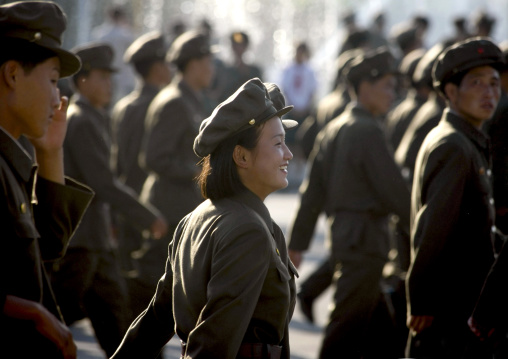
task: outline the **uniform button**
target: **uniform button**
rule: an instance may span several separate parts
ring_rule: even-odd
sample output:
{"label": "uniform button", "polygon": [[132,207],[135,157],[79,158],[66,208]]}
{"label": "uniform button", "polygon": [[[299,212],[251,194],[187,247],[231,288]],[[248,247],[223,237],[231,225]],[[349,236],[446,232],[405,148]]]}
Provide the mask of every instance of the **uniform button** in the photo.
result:
{"label": "uniform button", "polygon": [[26,213],[27,207],[26,209],[26,205],[25,203],[21,203],[20,208],[21,213],[24,214]]}
{"label": "uniform button", "polygon": [[489,177],[493,174],[492,173],[491,169],[489,169],[487,170],[487,174]]}
{"label": "uniform button", "polygon": [[495,199],[491,198],[490,197],[489,202],[491,205],[494,205],[494,200]]}
{"label": "uniform button", "polygon": [[276,249],[276,252],[279,257],[280,255],[280,253],[278,249]]}
{"label": "uniform button", "polygon": [[494,233],[496,233],[497,229],[496,230],[496,226],[493,225],[491,228],[491,232]]}

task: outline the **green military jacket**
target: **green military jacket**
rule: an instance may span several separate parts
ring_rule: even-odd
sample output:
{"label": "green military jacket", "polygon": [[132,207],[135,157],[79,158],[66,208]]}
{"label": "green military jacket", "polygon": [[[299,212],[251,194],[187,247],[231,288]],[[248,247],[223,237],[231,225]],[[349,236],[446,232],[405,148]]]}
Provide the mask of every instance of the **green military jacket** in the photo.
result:
{"label": "green military jacket", "polygon": [[283,346],[281,358],[289,358],[288,325],[293,313],[295,302],[295,277],[298,273],[288,258],[284,236],[280,228],[273,222],[267,209],[260,199],[251,192],[246,192],[240,195],[215,201],[208,200],[204,202],[179,223],[169,249],[169,257],[165,273],[159,282],[156,293],[149,306],[132,324],[122,344],[113,358],[155,357],[175,332],[185,344],[185,358],[235,358],[242,343],[263,343]]}

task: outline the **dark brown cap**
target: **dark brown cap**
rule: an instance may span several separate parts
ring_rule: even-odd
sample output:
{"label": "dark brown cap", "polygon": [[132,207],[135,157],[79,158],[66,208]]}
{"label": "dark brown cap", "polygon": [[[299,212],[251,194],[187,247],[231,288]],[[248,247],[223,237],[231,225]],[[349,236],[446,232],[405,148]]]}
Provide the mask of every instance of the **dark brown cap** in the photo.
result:
{"label": "dark brown cap", "polygon": [[[273,84],[264,84],[259,78],[255,78],[248,81],[226,100],[217,106],[210,117],[206,118],[201,124],[199,132],[194,142],[194,152],[201,157],[205,157],[213,152],[220,143],[231,136],[260,124],[274,117],[281,117],[292,109],[294,106],[285,106],[285,101],[278,87]],[[298,123],[292,120],[282,120],[283,125],[287,129],[295,127]]]}
{"label": "dark brown cap", "polygon": [[413,83],[419,86],[426,86],[432,89],[433,87],[432,71],[434,63],[440,54],[444,51],[445,47],[444,43],[441,42],[436,44],[429,49],[425,53],[418,63],[415,69],[413,76]]}
{"label": "dark brown cap", "polygon": [[418,64],[426,52],[426,49],[421,48],[410,51],[407,55],[405,55],[402,59],[399,65],[399,72],[403,75],[412,80],[413,75]]}
{"label": "dark brown cap", "polygon": [[[60,61],[60,76],[65,77],[73,74],[78,71],[81,65],[79,59],[72,53],[61,48],[62,42],[62,34],[66,28],[67,22],[65,14],[59,6],[52,2],[24,1],[7,4],[0,6],[0,38],[11,38],[24,40],[46,49],[53,51]],[[13,48],[7,51],[15,51]]]}
{"label": "dark brown cap", "polygon": [[335,63],[337,71],[337,77],[340,78],[343,76],[344,71],[349,63],[358,56],[364,54],[364,50],[363,50],[359,48],[355,48],[353,49],[347,50],[340,54],[336,60]]}
{"label": "dark brown cap", "polygon": [[176,38],[171,45],[167,53],[166,60],[180,66],[188,62],[189,60],[202,57],[211,54],[212,50],[208,38],[204,33],[197,31],[187,31]]}
{"label": "dark brown cap", "polygon": [[420,33],[420,31],[418,27],[410,24],[406,24],[396,29],[393,35],[394,40],[400,48],[400,49],[404,51],[409,48],[413,46],[416,42]]}
{"label": "dark brown cap", "polygon": [[346,78],[351,84],[355,85],[359,84],[362,80],[374,80],[388,74],[394,74],[398,73],[396,62],[394,57],[387,47],[381,47],[375,50],[371,50],[357,56],[349,63],[344,71]]}
{"label": "dark brown cap", "polygon": [[82,65],[81,71],[89,71],[93,69],[100,69],[109,71],[113,72],[118,71],[112,65],[114,56],[114,52],[113,48],[109,45],[105,43],[100,43],[92,42],[94,43],[89,43],[73,48],[72,51],[81,59]]}
{"label": "dark brown cap", "polygon": [[165,44],[164,35],[159,31],[152,31],[141,36],[134,41],[127,49],[124,55],[124,62],[129,63],[136,63],[151,60],[164,60],[166,55],[167,50]]}
{"label": "dark brown cap", "polygon": [[488,65],[501,70],[504,66],[504,57],[502,51],[491,41],[484,37],[475,37],[457,43],[444,50],[434,63],[432,74],[433,78],[433,84],[435,89],[444,93],[443,89],[447,82],[458,74],[476,67]]}

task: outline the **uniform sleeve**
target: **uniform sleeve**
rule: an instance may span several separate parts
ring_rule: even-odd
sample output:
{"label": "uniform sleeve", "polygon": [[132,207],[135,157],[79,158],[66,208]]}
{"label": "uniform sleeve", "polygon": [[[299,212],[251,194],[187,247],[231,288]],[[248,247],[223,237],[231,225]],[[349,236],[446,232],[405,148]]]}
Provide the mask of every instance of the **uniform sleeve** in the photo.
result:
{"label": "uniform sleeve", "polygon": [[37,181],[36,192],[38,204],[34,206],[34,217],[37,229],[41,236],[39,243],[43,259],[46,260],[52,260],[57,259],[63,256],[70,240],[93,196],[93,191],[89,188],[67,177],[65,185],[59,184],[39,177]]}
{"label": "uniform sleeve", "polygon": [[308,176],[305,180],[300,189],[301,193],[299,207],[297,208],[296,215],[289,228],[288,233],[288,249],[302,251],[308,249],[313,235],[318,218],[323,209],[326,197],[326,188],[323,165],[325,153],[321,146],[322,137],[325,132],[321,132],[316,139],[316,143],[309,159],[310,170]]}
{"label": "uniform sleeve", "polygon": [[121,183],[111,170],[110,163],[110,152],[109,145],[103,138],[103,136],[96,128],[86,121],[74,121],[72,130],[66,138],[66,156],[70,156],[79,173],[83,176],[82,180],[92,188],[98,198],[105,202],[110,203],[113,208],[130,220],[141,229],[148,229],[160,212],[152,206],[140,203],[135,192],[130,188]]}
{"label": "uniform sleeve", "polygon": [[[414,223],[411,235],[415,253],[407,281],[407,287],[411,311],[412,315],[433,315],[440,301],[440,294],[435,291],[437,283],[441,283],[442,273],[439,263],[438,256],[446,245],[449,238],[453,238],[453,231],[459,218],[462,196],[466,183],[468,161],[463,150],[453,143],[446,143],[439,146],[429,153],[421,153],[418,160],[412,194]],[[423,173],[419,173],[422,163],[424,168]],[[421,180],[422,186],[418,185]]]}
{"label": "uniform sleeve", "polygon": [[[164,275],[159,279],[155,294],[147,307],[131,324],[120,345],[111,359],[152,358],[156,359],[165,346],[175,334],[175,324],[173,312],[173,271],[171,262],[168,258],[166,262],[166,267]],[[178,238],[181,236],[184,220],[182,221],[175,230],[174,237]],[[174,246],[174,242],[169,243],[169,258]]]}
{"label": "uniform sleeve", "polygon": [[211,277],[207,287],[207,300],[200,314],[194,329],[190,332],[187,339],[186,358],[216,358],[235,359],[257,304],[270,263],[270,254],[271,246],[265,231],[260,224],[244,224],[235,231],[228,234],[219,240],[214,251],[212,263]]}
{"label": "uniform sleeve", "polygon": [[[186,105],[181,101],[172,100],[161,109],[160,113],[154,114],[153,125],[146,133],[146,139],[144,147],[144,159],[147,169],[153,171],[163,178],[169,179],[192,180],[198,173],[197,163],[199,159],[193,152],[192,147],[186,148],[182,148],[181,144],[187,142],[182,142],[185,136],[188,136],[189,130],[193,120]],[[188,158],[192,158],[192,161],[187,161]]]}
{"label": "uniform sleeve", "polygon": [[393,213],[399,216],[401,225],[405,228],[409,228],[410,210],[410,193],[408,184],[403,178],[400,169],[395,162],[392,154],[389,149],[386,139],[381,129],[377,127],[370,127],[366,129],[364,146],[362,148],[364,161],[363,168],[369,183],[373,188],[378,200]]}
{"label": "uniform sleeve", "polygon": [[133,322],[130,326],[122,342],[111,359],[152,358],[157,358],[167,343],[175,334],[175,325],[172,308],[172,297],[173,275],[171,265],[167,262],[165,274],[160,279],[154,296],[148,306]]}

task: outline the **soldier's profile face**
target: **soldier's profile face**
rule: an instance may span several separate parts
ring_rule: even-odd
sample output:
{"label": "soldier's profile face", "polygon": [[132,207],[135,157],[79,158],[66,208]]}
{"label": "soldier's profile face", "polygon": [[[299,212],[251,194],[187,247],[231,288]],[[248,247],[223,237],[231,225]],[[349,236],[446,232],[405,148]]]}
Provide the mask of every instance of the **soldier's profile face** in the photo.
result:
{"label": "soldier's profile face", "polygon": [[92,69],[88,75],[80,86],[80,91],[90,102],[94,106],[98,108],[105,107],[111,101],[112,93],[112,84],[111,73],[109,70],[99,69]]}
{"label": "soldier's profile face", "polygon": [[481,125],[482,122],[491,118],[495,111],[501,94],[500,77],[497,70],[489,66],[480,66],[472,69],[466,74],[458,87],[451,94],[453,98],[450,98],[451,104],[455,106],[455,110],[467,120],[476,126]]}
{"label": "soldier's profile face", "polygon": [[60,60],[56,57],[52,57],[37,65],[30,71],[26,72],[19,66],[17,89],[17,93],[15,104],[17,115],[17,124],[18,128],[14,136],[23,134],[32,138],[37,138],[41,137],[45,134],[54,114],[60,103],[60,94],[57,85],[60,75]]}
{"label": "soldier's profile face", "polygon": [[365,87],[366,93],[365,99],[366,103],[362,103],[372,114],[377,116],[386,114],[390,109],[392,104],[396,96],[395,88],[396,90],[396,80],[395,76],[391,74],[387,74],[371,83],[370,83]]}

